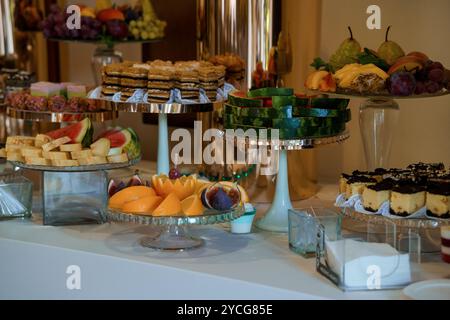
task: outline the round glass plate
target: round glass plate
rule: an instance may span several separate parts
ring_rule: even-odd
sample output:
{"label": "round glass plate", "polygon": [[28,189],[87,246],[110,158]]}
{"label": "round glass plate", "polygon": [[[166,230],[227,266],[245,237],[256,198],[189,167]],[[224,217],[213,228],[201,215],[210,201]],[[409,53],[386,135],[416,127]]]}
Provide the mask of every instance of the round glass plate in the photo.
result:
{"label": "round glass plate", "polygon": [[202,216],[188,216],[158,217],[125,213],[119,211],[108,209],[107,216],[110,221],[159,226],[162,227],[160,232],[153,236],[148,236],[141,239],[140,244],[145,247],[162,251],[183,251],[198,248],[204,245],[205,241],[201,238],[195,237],[190,234],[189,229],[189,225],[205,225],[228,222],[238,218],[244,214],[244,207],[239,207],[234,210],[222,212],[212,211],[206,211]]}
{"label": "round glass plate", "polygon": [[245,138],[247,146],[272,146],[276,150],[297,150],[317,148],[318,147],[343,142],[349,138],[350,134],[347,132],[343,132],[340,134],[331,136],[319,137],[318,138],[312,137],[306,137],[301,139],[283,140],[276,140],[262,139],[250,137],[244,137],[236,135],[226,135],[226,139],[235,139],[239,140]]}
{"label": "round glass plate", "polygon": [[110,100],[104,99],[93,99],[99,109],[104,109],[114,111],[137,113],[171,114],[180,114],[198,112],[209,112],[221,106],[223,102],[201,103],[192,103],[188,104],[172,103],[147,103],[141,102],[137,103],[125,102],[115,102]]}
{"label": "round glass plate", "polygon": [[437,97],[444,96],[450,94],[450,91],[446,89],[442,89],[436,93],[430,94],[428,93],[417,95],[416,94],[408,96],[397,96],[391,95],[387,92],[378,93],[370,94],[362,93],[354,91],[347,90],[343,90],[335,92],[325,92],[317,90],[313,90],[307,89],[308,93],[317,95],[318,94],[323,95],[340,97],[345,98],[364,98],[369,99],[374,98],[397,99],[416,99]]}
{"label": "round glass plate", "polygon": [[365,214],[358,212],[351,208],[343,208],[342,211],[344,215],[352,219],[357,221],[368,222],[378,224],[385,224],[385,221],[388,220],[393,223],[397,226],[402,228],[423,229],[435,229],[439,228],[443,225],[450,225],[450,220],[439,220],[423,218],[421,219],[391,219],[387,217],[380,215],[371,215]]}
{"label": "round glass plate", "polygon": [[141,157],[134,159],[127,162],[119,163],[113,163],[93,165],[80,166],[62,167],[50,166],[30,165],[23,163],[15,161],[9,161],[13,166],[18,167],[24,169],[40,171],[65,172],[81,172],[98,171],[102,171],[118,169],[126,168],[135,165],[140,162]]}
{"label": "round glass plate", "polygon": [[46,122],[58,123],[65,122],[77,122],[87,118],[94,122],[102,122],[117,119],[118,117],[118,112],[112,111],[83,112],[78,113],[66,112],[37,111],[33,111],[13,108],[9,106],[6,111],[7,116],[17,119],[28,120],[39,122],[43,121]]}

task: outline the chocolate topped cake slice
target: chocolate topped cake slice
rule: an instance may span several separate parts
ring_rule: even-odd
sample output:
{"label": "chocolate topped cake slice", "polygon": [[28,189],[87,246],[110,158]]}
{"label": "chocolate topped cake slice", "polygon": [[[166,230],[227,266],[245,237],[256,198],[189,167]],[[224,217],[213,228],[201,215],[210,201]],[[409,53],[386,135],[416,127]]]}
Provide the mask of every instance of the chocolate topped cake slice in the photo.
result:
{"label": "chocolate topped cake slice", "polygon": [[431,184],[428,188],[426,198],[427,215],[443,219],[450,219],[450,183],[437,183]]}
{"label": "chocolate topped cake slice", "polygon": [[347,189],[347,182],[351,177],[351,175],[344,173],[342,173],[339,182],[339,194],[345,194]]}
{"label": "chocolate topped cake slice", "polygon": [[390,200],[390,212],[391,214],[405,217],[409,216],[417,211],[421,208],[425,206],[426,194],[425,187],[417,185],[410,182],[401,182],[393,188],[391,193]]}
{"label": "chocolate topped cake slice", "polygon": [[391,179],[386,179],[381,182],[372,185],[368,185],[364,190],[362,194],[362,199],[364,208],[369,211],[373,212],[377,212],[382,204],[390,199],[391,191],[396,182]]}
{"label": "chocolate topped cake slice", "polygon": [[377,183],[376,179],[365,176],[353,176],[347,181],[346,194],[346,198],[348,199],[352,196],[357,194],[361,195],[362,194],[365,187],[369,185],[375,184]]}

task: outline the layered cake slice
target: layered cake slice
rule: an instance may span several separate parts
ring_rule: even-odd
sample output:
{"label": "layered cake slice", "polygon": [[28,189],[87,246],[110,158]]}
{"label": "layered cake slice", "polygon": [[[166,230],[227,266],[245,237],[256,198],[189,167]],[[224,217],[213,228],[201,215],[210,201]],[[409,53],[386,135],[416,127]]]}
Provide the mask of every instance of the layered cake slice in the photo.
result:
{"label": "layered cake slice", "polygon": [[204,89],[208,98],[212,101],[215,101],[216,99],[217,94],[217,90],[219,86],[219,81],[218,83],[219,76],[216,71],[215,68],[211,67],[201,67],[203,68],[199,68],[199,75],[200,87]]}
{"label": "layered cake slice", "polygon": [[421,208],[425,206],[426,196],[426,192],[424,186],[419,186],[415,184],[409,183],[401,183],[392,189],[390,200],[390,213],[394,215],[405,217],[409,216],[417,211]]}
{"label": "layered cake slice", "polygon": [[122,73],[121,83],[122,91],[122,98],[126,99],[132,96],[137,89],[146,89],[148,81],[148,68],[141,64],[137,65],[134,65],[130,67],[125,68]]}
{"label": "layered cake slice", "polygon": [[427,215],[443,219],[450,219],[450,183],[437,183],[429,186],[427,192],[426,199]]}
{"label": "layered cake slice", "polygon": [[108,96],[113,95],[116,93],[121,91],[121,84],[120,86],[121,81],[122,73],[124,66],[121,64],[110,64],[112,65],[107,65],[103,67],[102,78],[102,94]]}
{"label": "layered cake slice", "polygon": [[347,181],[346,194],[346,198],[348,199],[352,196],[357,194],[362,195],[363,192],[366,186],[372,185],[377,183],[376,179],[365,176],[353,176]]}
{"label": "layered cake slice", "polygon": [[199,92],[199,76],[197,70],[193,70],[181,68],[177,68],[175,72],[176,78],[176,86],[180,91],[183,99],[197,99]]}
{"label": "layered cake slice", "polygon": [[377,212],[382,204],[390,199],[391,191],[394,185],[394,181],[390,179],[387,179],[383,181],[372,185],[368,185],[364,190],[362,194],[362,199],[364,208],[369,211],[373,212]]}
{"label": "layered cake slice", "polygon": [[450,226],[442,226],[441,229],[441,242],[442,258],[444,262],[449,263],[450,263]]}
{"label": "layered cake slice", "polygon": [[149,69],[147,86],[148,92],[148,97],[150,101],[159,102],[166,102],[170,97],[170,92],[174,86],[175,70],[173,66],[165,65],[151,65]]}

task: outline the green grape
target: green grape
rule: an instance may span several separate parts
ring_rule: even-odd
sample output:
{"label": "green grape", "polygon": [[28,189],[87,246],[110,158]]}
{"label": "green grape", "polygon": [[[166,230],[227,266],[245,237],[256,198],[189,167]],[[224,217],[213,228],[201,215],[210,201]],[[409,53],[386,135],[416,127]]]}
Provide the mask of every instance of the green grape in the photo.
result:
{"label": "green grape", "polygon": [[149,38],[149,34],[145,31],[143,31],[139,34],[141,35],[141,39],[146,40]]}
{"label": "green grape", "polygon": [[133,28],[133,26],[134,28],[137,24],[135,20],[132,20],[129,22],[129,26]]}
{"label": "green grape", "polygon": [[143,20],[139,19],[136,24],[137,24],[137,27],[141,29],[142,28],[144,27],[144,23]]}
{"label": "green grape", "polygon": [[151,39],[155,39],[156,37],[156,33],[153,31],[149,33],[149,38]]}
{"label": "green grape", "polygon": [[152,22],[152,17],[149,15],[145,15],[143,16],[144,22],[149,23],[151,20]]}
{"label": "green grape", "polygon": [[139,38],[140,31],[138,30],[140,29],[134,28],[133,28],[131,32],[132,34],[135,38]]}

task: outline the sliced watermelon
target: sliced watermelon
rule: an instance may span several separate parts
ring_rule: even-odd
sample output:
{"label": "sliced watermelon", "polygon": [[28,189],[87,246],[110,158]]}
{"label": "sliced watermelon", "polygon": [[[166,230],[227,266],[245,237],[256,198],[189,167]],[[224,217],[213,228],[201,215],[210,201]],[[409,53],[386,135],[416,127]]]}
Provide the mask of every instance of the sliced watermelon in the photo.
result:
{"label": "sliced watermelon", "polygon": [[141,152],[139,139],[136,133],[133,129],[129,128],[125,129],[118,127],[109,129],[98,136],[97,140],[101,138],[106,138],[110,140],[110,144],[111,148],[122,148],[123,152],[127,152],[129,159],[134,159],[140,156]]}
{"label": "sliced watermelon", "polygon": [[81,143],[85,147],[89,147],[92,142],[93,134],[93,128],[91,122],[87,117],[81,121],[60,129],[46,133],[49,136],[53,139],[57,139],[66,136],[71,138],[71,143]]}

